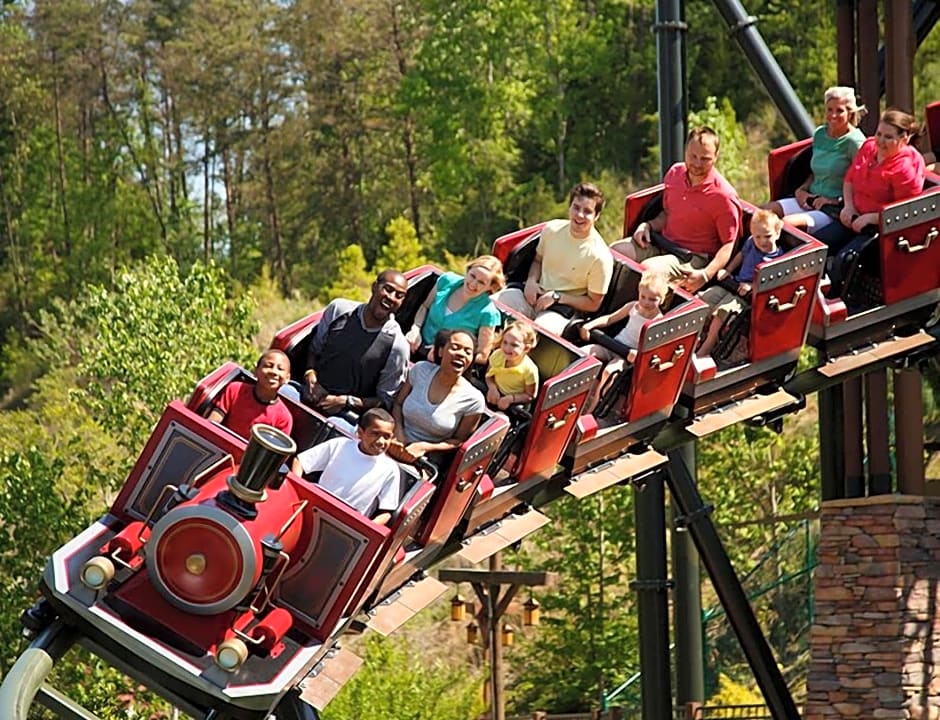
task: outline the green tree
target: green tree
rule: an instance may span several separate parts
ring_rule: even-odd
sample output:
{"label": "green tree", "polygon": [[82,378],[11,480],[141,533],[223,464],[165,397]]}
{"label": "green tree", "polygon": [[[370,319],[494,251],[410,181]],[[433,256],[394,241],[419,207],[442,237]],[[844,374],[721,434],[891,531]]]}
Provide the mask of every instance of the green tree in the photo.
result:
{"label": "green tree", "polygon": [[420,266],[428,262],[418,238],[414,225],[406,218],[400,216],[389,221],[386,227],[386,233],[388,240],[382,248],[373,267],[375,274],[387,268],[393,268],[403,271]]}
{"label": "green tree", "polygon": [[374,279],[366,268],[366,261],[361,247],[355,244],[347,247],[340,254],[335,276],[333,283],[321,290],[320,297],[323,302],[328,302],[335,298],[344,298],[362,301],[367,300],[369,293],[369,289]]}
{"label": "green tree", "polygon": [[452,657],[426,646],[420,649],[413,647],[409,641],[398,636],[386,639],[374,634],[366,639],[363,650],[365,665],[324,711],[324,720],[358,720],[365,717],[375,720],[398,720],[405,717],[414,720],[471,720],[481,712],[480,679],[477,674],[455,664]]}
{"label": "green tree", "polygon": [[171,258],[154,257],[138,268],[125,268],[115,279],[113,290],[98,286],[89,287],[83,300],[73,302],[71,317],[82,328],[95,333],[96,342],[84,349],[78,371],[83,381],[78,392],[93,415],[129,449],[137,449],[164,406],[172,398],[184,396],[199,377],[226,360],[235,359],[250,365],[251,359],[247,354],[253,332],[250,298],[230,302],[223,275],[213,266],[196,265],[182,277],[176,264]]}
{"label": "green tree", "polygon": [[[25,447],[20,452],[0,451],[0,517],[5,518],[0,527],[5,550],[0,554],[0,566],[7,580],[0,587],[0,607],[4,608],[3,621],[0,625],[0,641],[4,650],[0,657],[0,677],[5,676],[21,645],[18,618],[19,612],[31,605],[37,594],[37,583],[46,560],[54,550],[90,519],[84,504],[89,492],[79,487],[76,492],[65,493],[59,485],[64,463],[33,447]],[[43,528],[43,532],[36,532],[36,528]]]}
{"label": "green tree", "polygon": [[622,683],[638,665],[638,659],[624,648],[636,648],[637,625],[635,593],[628,587],[635,549],[631,488],[619,486],[585,500],[563,499],[551,505],[552,526],[532,537],[532,548],[524,547],[519,559],[521,565],[559,572],[560,580],[552,589],[538,594],[543,610],[541,627],[526,635],[512,661],[513,673],[509,701],[520,712],[542,709],[554,712],[582,712],[598,706],[600,693]]}
{"label": "green tree", "polygon": [[[34,337],[23,340],[8,352],[9,371],[20,378],[31,376],[15,368],[27,366],[38,379],[40,392],[29,401],[34,412],[42,411],[46,403],[69,403],[63,411],[93,419],[126,453],[137,454],[167,401],[187,395],[199,377],[228,359],[252,363],[251,298],[231,300],[225,276],[216,267],[197,265],[183,275],[172,258],[155,256],[140,264],[123,268],[116,276],[111,289],[95,284],[87,286],[79,299],[55,303],[51,310],[40,314]],[[70,390],[64,399],[54,390],[59,386]]]}

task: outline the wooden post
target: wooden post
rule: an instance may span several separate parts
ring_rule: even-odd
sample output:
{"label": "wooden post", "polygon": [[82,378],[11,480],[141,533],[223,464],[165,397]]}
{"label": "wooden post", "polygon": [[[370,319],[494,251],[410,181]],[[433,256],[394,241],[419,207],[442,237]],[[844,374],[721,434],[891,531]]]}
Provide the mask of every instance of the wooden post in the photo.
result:
{"label": "wooden post", "polygon": [[554,584],[558,576],[554,573],[502,570],[501,555],[497,553],[490,557],[488,571],[480,570],[448,568],[438,571],[438,579],[443,582],[461,583],[466,582],[470,583],[480,602],[481,609],[476,618],[486,643],[490,658],[489,706],[491,720],[505,720],[504,682],[503,677],[503,648],[500,621],[521,586],[530,587]]}
{"label": "wooden post", "polygon": [[904,368],[895,372],[894,385],[896,452],[897,462],[898,489],[902,494],[925,495],[924,435],[922,381],[921,373],[915,368]]}
{"label": "wooden post", "polygon": [[886,105],[896,107],[910,113],[914,112],[913,63],[916,46],[916,38],[914,32],[913,3],[899,2],[884,0],[885,33],[885,55]]}
{"label": "wooden post", "polygon": [[867,419],[868,479],[868,496],[886,494],[891,492],[890,444],[888,416],[888,381],[886,369],[879,369],[865,375],[865,408]]}
{"label": "wooden post", "polygon": [[[492,720],[505,720],[505,706],[503,680],[503,647],[500,629],[500,621],[502,613],[497,614],[496,609],[497,597],[500,592],[500,585],[495,583],[488,586],[486,611],[488,616],[491,656],[491,714]],[[489,568],[491,573],[495,573],[502,569],[501,553],[497,552],[489,558]]]}

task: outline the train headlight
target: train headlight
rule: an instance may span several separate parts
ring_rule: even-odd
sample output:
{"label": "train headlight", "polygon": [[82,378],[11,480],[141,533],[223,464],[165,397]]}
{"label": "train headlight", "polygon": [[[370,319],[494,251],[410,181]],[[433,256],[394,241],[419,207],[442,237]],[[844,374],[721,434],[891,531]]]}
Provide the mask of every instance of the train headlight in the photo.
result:
{"label": "train headlight", "polygon": [[248,656],[248,649],[245,643],[236,637],[225,641],[218,646],[215,657],[216,663],[224,670],[231,672],[237,671],[246,660]]}
{"label": "train headlight", "polygon": [[101,556],[96,556],[87,561],[82,568],[80,575],[81,582],[87,587],[93,590],[99,590],[106,586],[114,576],[115,570],[113,563],[108,558]]}

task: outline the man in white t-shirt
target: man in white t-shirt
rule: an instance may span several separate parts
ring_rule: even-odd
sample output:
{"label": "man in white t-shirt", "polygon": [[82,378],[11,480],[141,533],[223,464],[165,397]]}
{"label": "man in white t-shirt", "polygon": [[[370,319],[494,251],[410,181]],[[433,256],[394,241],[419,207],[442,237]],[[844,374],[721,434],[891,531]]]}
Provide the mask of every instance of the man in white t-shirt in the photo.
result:
{"label": "man in white t-shirt", "polygon": [[358,441],[350,438],[335,438],[314,446],[299,454],[293,461],[292,470],[297,476],[322,470],[318,485],[378,524],[385,525],[398,506],[400,497],[400,474],[398,464],[384,453],[394,437],[395,422],[391,414],[380,408],[370,408],[359,417],[357,431]]}

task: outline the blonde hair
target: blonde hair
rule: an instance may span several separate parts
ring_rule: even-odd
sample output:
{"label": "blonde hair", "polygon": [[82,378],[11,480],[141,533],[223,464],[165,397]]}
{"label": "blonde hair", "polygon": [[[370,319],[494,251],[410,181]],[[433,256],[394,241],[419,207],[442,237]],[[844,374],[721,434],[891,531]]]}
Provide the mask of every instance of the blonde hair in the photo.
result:
{"label": "blonde hair", "polygon": [[492,275],[490,286],[490,293],[497,292],[505,287],[505,278],[502,263],[497,257],[490,255],[482,255],[468,262],[466,272],[473,268],[478,267],[485,269]]}
{"label": "blonde hair", "polygon": [[538,341],[538,336],[536,331],[533,326],[522,321],[517,320],[506,326],[502,331],[500,339],[511,331],[517,331],[527,348],[530,349],[536,346]]}
{"label": "blonde hair", "polygon": [[664,273],[653,270],[644,270],[639,281],[638,287],[642,287],[664,299],[669,289],[668,277]]}
{"label": "blonde hair", "polygon": [[782,230],[783,224],[783,220],[771,210],[762,209],[755,211],[750,221],[749,228],[753,235],[755,226],[760,226],[765,227],[773,231],[778,233]]}
{"label": "blonde hair", "polygon": [[834,99],[843,101],[846,105],[850,116],[850,121],[852,125],[857,126],[862,118],[867,114],[867,109],[864,105],[858,106],[854,88],[846,86],[831,86],[825,91],[824,98],[825,103]]}

